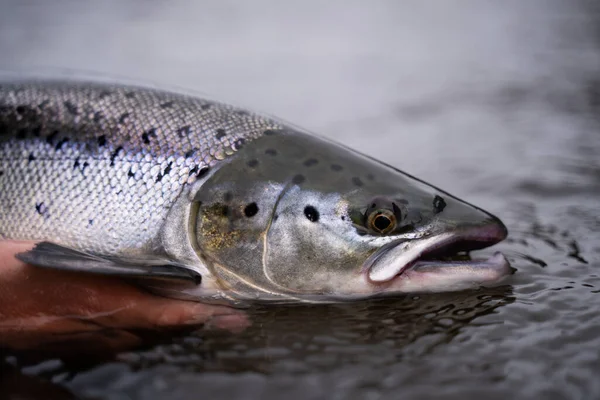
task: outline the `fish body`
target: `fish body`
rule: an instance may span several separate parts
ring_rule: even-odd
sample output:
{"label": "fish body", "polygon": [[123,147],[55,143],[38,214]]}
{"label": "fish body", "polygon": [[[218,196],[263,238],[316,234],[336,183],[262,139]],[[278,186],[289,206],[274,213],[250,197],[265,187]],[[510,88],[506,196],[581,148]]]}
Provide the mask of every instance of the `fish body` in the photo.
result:
{"label": "fish body", "polygon": [[41,244],[19,257],[33,265],[125,276],[165,295],[209,301],[336,301],[397,292],[453,290],[494,281],[508,273],[510,267],[501,255],[482,262],[426,262],[420,259],[434,249],[470,250],[491,245],[506,237],[506,228],[493,216],[411,176],[340,145],[306,133],[278,121],[239,108],[178,93],[121,85],[57,81],[0,82],[0,240],[30,240]]}

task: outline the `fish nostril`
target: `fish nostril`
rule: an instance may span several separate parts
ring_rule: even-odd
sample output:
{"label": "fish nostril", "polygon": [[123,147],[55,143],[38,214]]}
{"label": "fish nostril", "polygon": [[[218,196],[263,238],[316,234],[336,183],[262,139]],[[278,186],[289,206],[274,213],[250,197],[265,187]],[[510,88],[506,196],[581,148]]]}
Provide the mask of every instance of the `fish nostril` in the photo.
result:
{"label": "fish nostril", "polygon": [[400,207],[397,206],[395,202],[394,204],[392,201],[392,209],[397,221],[402,221],[403,217]]}
{"label": "fish nostril", "polygon": [[434,214],[437,214],[443,211],[447,204],[446,203],[443,198],[438,195],[436,195],[433,200],[433,210]]}

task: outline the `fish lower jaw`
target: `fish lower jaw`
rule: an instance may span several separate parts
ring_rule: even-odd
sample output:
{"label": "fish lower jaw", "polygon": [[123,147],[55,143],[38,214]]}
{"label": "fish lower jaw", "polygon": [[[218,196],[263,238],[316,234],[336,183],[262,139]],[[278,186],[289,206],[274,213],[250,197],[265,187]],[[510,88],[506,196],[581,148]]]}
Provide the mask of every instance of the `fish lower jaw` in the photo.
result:
{"label": "fish lower jaw", "polygon": [[[415,240],[399,240],[388,244],[384,246],[370,257],[363,267],[367,274],[367,279],[374,284],[384,283],[396,279],[404,273],[420,264],[432,264],[439,265],[446,262],[441,259],[457,260],[457,254],[488,247],[497,243],[506,237],[506,229],[500,224],[493,221],[486,224],[457,231],[448,230],[444,232]],[[481,263],[474,261],[459,260],[458,262],[475,267]]]}
{"label": "fish lower jaw", "polygon": [[497,252],[486,259],[446,261],[438,260],[417,260],[405,268],[391,280],[381,287],[382,292],[443,292],[470,289],[488,285],[495,285],[514,272],[507,259],[502,253]]}

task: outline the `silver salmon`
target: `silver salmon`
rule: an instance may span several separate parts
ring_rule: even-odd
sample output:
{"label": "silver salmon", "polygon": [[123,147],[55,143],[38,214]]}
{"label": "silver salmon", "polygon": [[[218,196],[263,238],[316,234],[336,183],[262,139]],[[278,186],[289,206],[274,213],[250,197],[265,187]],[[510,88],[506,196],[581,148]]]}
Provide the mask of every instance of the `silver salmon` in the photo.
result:
{"label": "silver salmon", "polygon": [[239,304],[248,301],[338,301],[409,292],[458,290],[494,283],[512,271],[505,257],[499,253],[483,260],[472,259],[464,253],[492,245],[506,238],[507,230],[498,218],[412,176],[341,145],[247,110],[183,94],[123,85],[61,81],[13,81],[0,84],[0,239],[36,241],[36,248],[17,257],[36,266],[122,276],[163,295],[200,301]]}

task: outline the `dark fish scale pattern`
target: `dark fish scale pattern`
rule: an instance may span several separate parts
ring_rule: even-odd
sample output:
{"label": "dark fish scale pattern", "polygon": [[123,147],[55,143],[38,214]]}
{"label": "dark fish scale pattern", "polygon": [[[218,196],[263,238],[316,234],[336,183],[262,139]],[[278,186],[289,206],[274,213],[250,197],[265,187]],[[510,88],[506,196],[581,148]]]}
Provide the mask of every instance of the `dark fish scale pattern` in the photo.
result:
{"label": "dark fish scale pattern", "polygon": [[[233,107],[185,95],[156,90],[116,85],[63,82],[23,82],[19,83],[0,83],[0,172],[0,238],[35,240],[52,237],[59,243],[72,248],[82,248],[108,255],[121,253],[125,249],[143,250],[157,234],[170,208],[182,191],[183,187],[196,181],[199,175],[236,152],[242,144],[282,128],[277,122]],[[44,213],[39,212],[40,204],[44,205]]]}

